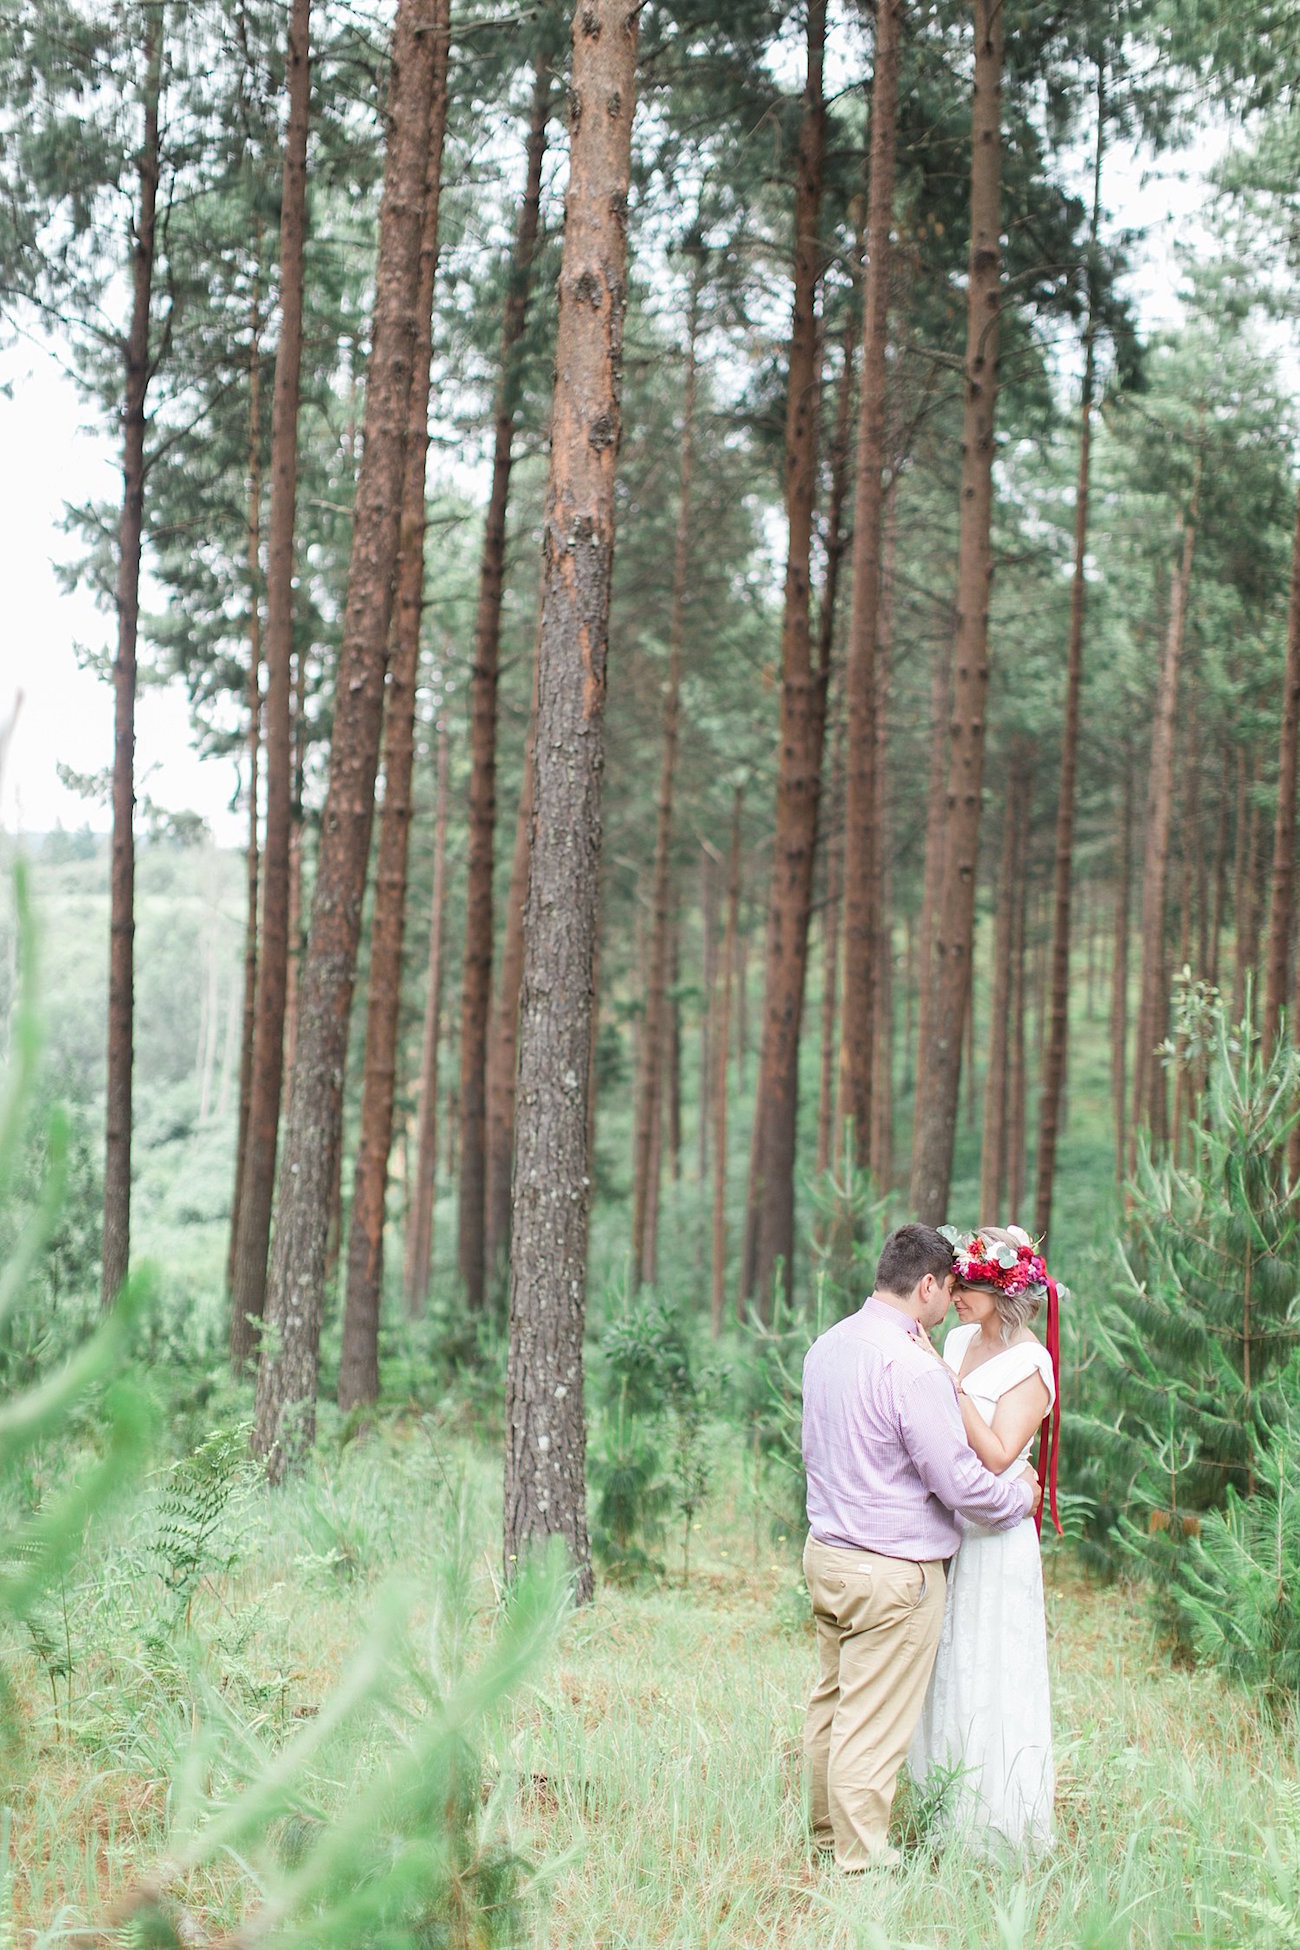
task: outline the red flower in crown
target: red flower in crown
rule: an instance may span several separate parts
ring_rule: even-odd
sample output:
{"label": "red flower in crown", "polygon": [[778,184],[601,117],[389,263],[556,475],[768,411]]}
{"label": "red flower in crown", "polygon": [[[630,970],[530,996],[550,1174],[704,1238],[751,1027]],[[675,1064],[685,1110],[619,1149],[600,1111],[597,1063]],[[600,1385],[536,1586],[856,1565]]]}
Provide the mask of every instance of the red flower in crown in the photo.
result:
{"label": "red flower in crown", "polygon": [[1048,1278],[1045,1262],[1029,1242],[1012,1247],[1000,1242],[986,1242],[980,1234],[963,1235],[944,1227],[944,1233],[954,1248],[954,1269],[962,1285],[989,1286],[1013,1298],[1030,1289],[1046,1290]]}

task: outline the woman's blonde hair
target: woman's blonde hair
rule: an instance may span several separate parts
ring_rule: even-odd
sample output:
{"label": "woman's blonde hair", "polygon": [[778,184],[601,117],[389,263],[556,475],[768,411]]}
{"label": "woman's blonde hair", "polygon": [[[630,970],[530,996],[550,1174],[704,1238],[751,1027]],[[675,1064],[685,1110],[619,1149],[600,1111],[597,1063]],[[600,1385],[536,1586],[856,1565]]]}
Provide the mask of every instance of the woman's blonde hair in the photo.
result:
{"label": "woman's blonde hair", "polygon": [[[988,1287],[996,1306],[1004,1342],[1010,1344],[1016,1334],[1034,1319],[1042,1305],[1042,1294],[1030,1288],[1015,1295],[1009,1295],[995,1288]],[[979,1236],[1018,1249],[1028,1236],[1023,1229],[981,1224]]]}

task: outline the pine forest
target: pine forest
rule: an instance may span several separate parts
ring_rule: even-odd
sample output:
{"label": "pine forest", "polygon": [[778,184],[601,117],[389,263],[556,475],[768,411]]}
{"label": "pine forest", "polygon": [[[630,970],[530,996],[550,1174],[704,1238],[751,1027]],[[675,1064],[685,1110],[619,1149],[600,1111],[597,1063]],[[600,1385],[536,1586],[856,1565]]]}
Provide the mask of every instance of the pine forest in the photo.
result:
{"label": "pine forest", "polygon": [[[1300,19],[1289,0],[575,0],[0,0],[0,391],[19,402],[34,360],[52,361],[112,466],[62,497],[43,554],[97,633],[52,626],[101,712],[97,770],[58,769],[80,818],[0,831],[0,1943],[427,1950],[506,1945],[1105,1950],[1300,1944]],[[885,1236],[906,1225],[1022,1228],[1059,1289],[1059,1477],[1041,1535],[1056,1777],[1052,1847],[973,1860],[951,1836],[952,1785],[902,1774],[889,1874],[838,1874],[809,1840],[801,1742],[818,1655],[805,1577],[801,1373],[809,1345],[870,1300]],[[232,781],[226,825],[153,795],[147,711],[164,696],[185,721],[184,762]],[[0,777],[29,738],[44,632],[11,612],[0,647]]]}

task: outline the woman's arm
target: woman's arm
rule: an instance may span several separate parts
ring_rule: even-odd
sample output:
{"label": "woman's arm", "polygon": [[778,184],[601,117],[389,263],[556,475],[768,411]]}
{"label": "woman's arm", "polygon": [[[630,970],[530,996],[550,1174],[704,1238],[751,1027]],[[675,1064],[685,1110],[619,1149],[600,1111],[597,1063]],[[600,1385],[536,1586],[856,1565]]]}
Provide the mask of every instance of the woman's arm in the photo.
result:
{"label": "woman's arm", "polygon": [[973,1401],[959,1388],[958,1396],[963,1422],[970,1445],[986,1468],[996,1473],[1011,1466],[1042,1421],[1050,1403],[1049,1392],[1041,1376],[1035,1372],[1011,1389],[998,1401],[992,1424],[986,1423]]}

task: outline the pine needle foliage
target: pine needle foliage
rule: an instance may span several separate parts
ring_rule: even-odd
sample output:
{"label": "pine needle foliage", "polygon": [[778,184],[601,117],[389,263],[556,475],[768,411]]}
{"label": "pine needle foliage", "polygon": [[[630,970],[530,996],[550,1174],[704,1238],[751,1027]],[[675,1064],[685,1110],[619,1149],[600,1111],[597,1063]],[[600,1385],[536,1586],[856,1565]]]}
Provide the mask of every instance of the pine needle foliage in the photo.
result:
{"label": "pine needle foliage", "polygon": [[663,1537],[667,1516],[675,1511],[682,1524],[682,1576],[688,1579],[691,1527],[710,1490],[711,1466],[705,1431],[705,1411],[718,1378],[698,1357],[686,1311],[674,1300],[651,1294],[633,1302],[627,1299],[601,1338],[605,1380],[601,1391],[602,1411],[590,1463],[594,1494],[593,1544],[609,1576],[622,1579],[663,1572],[663,1562],[652,1554]]}
{"label": "pine needle foliage", "polygon": [[1183,1633],[1200,1657],[1222,1669],[1277,1711],[1300,1693],[1300,1366],[1293,1362],[1279,1382],[1280,1409],[1263,1417],[1253,1445],[1254,1495],[1243,1496],[1230,1484],[1223,1511],[1209,1511],[1181,1555],[1170,1593]]}
{"label": "pine needle foliage", "polygon": [[1071,1451],[1086,1458],[1073,1486],[1095,1497],[1102,1522],[1118,1522],[1128,1554],[1159,1579],[1167,1578],[1207,1512],[1226,1510],[1230,1491],[1240,1501],[1260,1488],[1258,1457],[1272,1420],[1286,1412],[1282,1373],[1300,1343],[1300,1212],[1285,1170],[1287,1140],[1296,1118],[1297,1058],[1289,1043],[1266,1056],[1248,1031],[1233,1031],[1219,1011],[1210,1050],[1205,1091],[1190,1127],[1191,1157],[1183,1167],[1141,1145],[1111,1296],[1097,1311],[1084,1361],[1085,1385],[1098,1410],[1073,1418]]}

